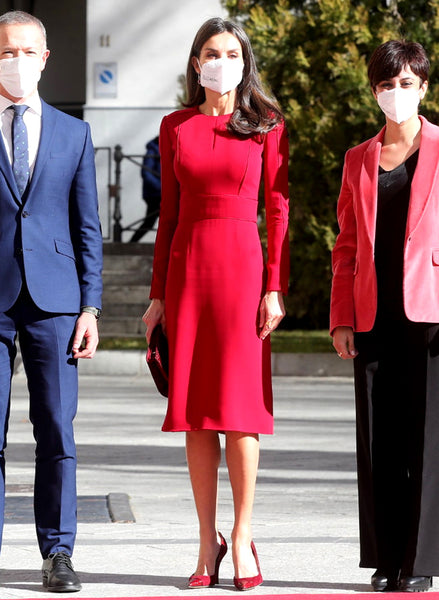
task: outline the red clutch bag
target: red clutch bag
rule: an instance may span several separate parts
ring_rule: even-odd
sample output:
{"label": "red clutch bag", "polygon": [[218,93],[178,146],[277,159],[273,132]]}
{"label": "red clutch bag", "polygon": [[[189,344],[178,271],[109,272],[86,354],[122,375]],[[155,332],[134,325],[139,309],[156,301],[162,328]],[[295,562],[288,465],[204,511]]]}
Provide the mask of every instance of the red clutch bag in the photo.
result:
{"label": "red clutch bag", "polygon": [[159,323],[153,330],[146,355],[146,361],[159,393],[166,397],[168,396],[168,374],[169,370],[168,353],[168,342],[161,325]]}

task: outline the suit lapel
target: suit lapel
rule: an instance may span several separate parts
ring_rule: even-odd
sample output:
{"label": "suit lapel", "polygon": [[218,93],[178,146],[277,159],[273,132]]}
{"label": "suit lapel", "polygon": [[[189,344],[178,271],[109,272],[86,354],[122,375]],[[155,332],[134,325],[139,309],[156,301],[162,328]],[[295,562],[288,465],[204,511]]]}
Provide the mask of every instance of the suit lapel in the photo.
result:
{"label": "suit lapel", "polygon": [[372,244],[374,245],[377,208],[378,170],[380,154],[384,135],[384,127],[375,137],[371,139],[363,155],[363,161],[361,167],[359,185],[359,191],[360,203],[363,213],[366,226],[367,232]]}
{"label": "suit lapel", "polygon": [[3,174],[7,182],[15,201],[20,205],[22,204],[22,200],[14,177],[11,164],[4,144],[3,138],[0,134],[0,170]]}
{"label": "suit lapel", "polygon": [[27,197],[30,198],[33,190],[37,183],[49,155],[52,139],[55,132],[56,118],[56,111],[50,106],[43,101],[42,102],[42,115],[40,140],[34,169]]}
{"label": "suit lapel", "polygon": [[418,168],[416,168],[412,183],[408,216],[407,229],[407,235],[411,234],[419,222],[430,198],[433,187],[438,174],[439,156],[439,131],[436,127],[431,125],[425,118],[420,117],[422,122],[421,137],[418,161]]}

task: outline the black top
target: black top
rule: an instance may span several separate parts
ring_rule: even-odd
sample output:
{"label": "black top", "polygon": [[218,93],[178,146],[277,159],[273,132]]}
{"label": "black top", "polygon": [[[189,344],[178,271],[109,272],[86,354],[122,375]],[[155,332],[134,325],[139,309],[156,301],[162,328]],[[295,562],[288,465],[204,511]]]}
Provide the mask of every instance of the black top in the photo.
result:
{"label": "black top", "polygon": [[391,171],[386,171],[379,166],[378,187],[378,198],[375,247],[375,260],[378,289],[378,311],[377,318],[397,320],[406,319],[403,304],[403,258],[406,227],[412,180],[417,164],[419,151],[416,151],[403,163]]}

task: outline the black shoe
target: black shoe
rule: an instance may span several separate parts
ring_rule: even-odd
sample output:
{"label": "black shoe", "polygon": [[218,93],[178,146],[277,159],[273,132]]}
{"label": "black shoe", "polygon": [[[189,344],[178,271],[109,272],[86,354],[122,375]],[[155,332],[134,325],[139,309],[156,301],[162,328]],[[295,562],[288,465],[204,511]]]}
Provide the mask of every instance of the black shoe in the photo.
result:
{"label": "black shoe", "polygon": [[398,589],[398,581],[396,572],[387,572],[384,570],[377,569],[371,578],[371,584],[375,592],[394,591]]}
{"label": "black shoe", "polygon": [[81,590],[81,584],[79,579],[74,570],[69,556],[62,552],[58,552],[49,554],[48,558],[43,560],[42,573],[43,587],[52,592],[75,592]]}
{"label": "black shoe", "polygon": [[411,576],[401,575],[398,586],[398,590],[402,592],[427,592],[432,585],[432,577],[428,576]]}

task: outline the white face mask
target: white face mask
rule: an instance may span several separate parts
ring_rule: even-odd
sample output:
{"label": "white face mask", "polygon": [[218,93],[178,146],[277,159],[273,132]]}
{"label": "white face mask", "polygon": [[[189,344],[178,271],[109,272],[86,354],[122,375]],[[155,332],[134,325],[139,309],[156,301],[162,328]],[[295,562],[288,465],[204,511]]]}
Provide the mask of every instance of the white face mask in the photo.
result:
{"label": "white face mask", "polygon": [[219,58],[219,59],[211,60],[199,66],[201,70],[200,77],[200,84],[205,87],[222,95],[236,88],[242,79],[244,65],[239,59]]}
{"label": "white face mask", "polygon": [[23,56],[13,58],[0,60],[0,83],[13,98],[23,98],[28,96],[36,89],[38,82],[41,78],[40,63],[38,58]]}
{"label": "white face mask", "polygon": [[377,95],[377,102],[381,109],[387,117],[398,124],[407,120],[415,114],[420,101],[419,91],[412,88],[408,89],[399,88],[388,90],[384,90]]}

